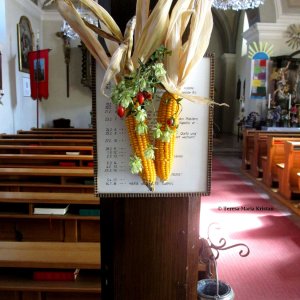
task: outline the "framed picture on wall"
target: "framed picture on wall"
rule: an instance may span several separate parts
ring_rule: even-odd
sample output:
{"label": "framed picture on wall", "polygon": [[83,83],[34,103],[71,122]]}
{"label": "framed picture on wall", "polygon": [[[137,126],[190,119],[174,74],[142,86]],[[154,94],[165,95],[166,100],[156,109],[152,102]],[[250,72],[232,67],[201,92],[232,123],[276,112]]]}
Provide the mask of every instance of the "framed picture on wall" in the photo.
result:
{"label": "framed picture on wall", "polygon": [[33,50],[33,40],[34,40],[32,31],[31,24],[28,18],[24,16],[20,17],[20,21],[17,25],[18,43],[18,50],[19,66],[19,70],[22,72],[29,73],[29,66],[28,53]]}

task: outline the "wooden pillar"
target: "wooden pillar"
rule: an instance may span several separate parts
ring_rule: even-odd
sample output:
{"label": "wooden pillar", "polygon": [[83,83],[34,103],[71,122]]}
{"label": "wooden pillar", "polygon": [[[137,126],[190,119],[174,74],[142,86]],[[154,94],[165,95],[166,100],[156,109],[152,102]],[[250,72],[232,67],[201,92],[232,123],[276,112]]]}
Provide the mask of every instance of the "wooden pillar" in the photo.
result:
{"label": "wooden pillar", "polygon": [[101,198],[101,264],[104,273],[102,279],[102,300],[109,300],[197,300],[196,288],[198,273],[198,253],[200,206],[200,197],[146,198]]}

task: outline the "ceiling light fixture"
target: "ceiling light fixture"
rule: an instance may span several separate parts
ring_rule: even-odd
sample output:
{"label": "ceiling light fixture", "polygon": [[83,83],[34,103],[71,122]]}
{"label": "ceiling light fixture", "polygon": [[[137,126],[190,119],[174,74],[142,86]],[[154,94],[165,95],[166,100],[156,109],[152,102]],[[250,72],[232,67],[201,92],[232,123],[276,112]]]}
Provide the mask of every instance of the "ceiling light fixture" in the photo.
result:
{"label": "ceiling light fixture", "polygon": [[229,10],[227,9],[237,10],[241,10],[252,9],[257,7],[262,4],[264,4],[264,0],[240,0],[213,0],[213,2],[212,6],[216,8],[216,9]]}
{"label": "ceiling light fixture", "polygon": [[[83,19],[89,23],[93,25],[98,27],[98,21],[95,16],[86,9],[80,4],[78,8],[77,6],[76,9],[78,13],[81,17]],[[61,29],[61,31],[65,36],[70,38],[74,40],[76,39],[80,39],[79,35],[75,32],[69,24],[64,20]]]}

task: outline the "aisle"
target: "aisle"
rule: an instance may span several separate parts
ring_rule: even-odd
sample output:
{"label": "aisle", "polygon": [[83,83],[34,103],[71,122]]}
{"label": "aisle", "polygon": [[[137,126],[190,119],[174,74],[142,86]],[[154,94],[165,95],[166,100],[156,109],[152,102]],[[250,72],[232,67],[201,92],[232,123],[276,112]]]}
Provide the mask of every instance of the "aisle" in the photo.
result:
{"label": "aisle", "polygon": [[282,300],[286,299],[293,300],[300,299],[299,279],[300,275],[300,228],[287,218],[288,212],[280,212],[271,204],[267,194],[257,192],[256,188],[252,186],[251,182],[232,172],[217,159],[213,158],[212,187],[211,196],[202,197],[200,231],[201,237],[207,237],[207,226],[213,222],[220,223],[221,230],[214,230],[210,237],[215,236],[215,244],[222,236],[227,240],[227,246],[238,243],[244,243],[250,247],[250,256],[243,258],[239,256],[239,252],[243,248],[236,248],[220,252],[220,257],[218,261],[219,278],[231,285],[235,292],[236,296],[235,300]]}

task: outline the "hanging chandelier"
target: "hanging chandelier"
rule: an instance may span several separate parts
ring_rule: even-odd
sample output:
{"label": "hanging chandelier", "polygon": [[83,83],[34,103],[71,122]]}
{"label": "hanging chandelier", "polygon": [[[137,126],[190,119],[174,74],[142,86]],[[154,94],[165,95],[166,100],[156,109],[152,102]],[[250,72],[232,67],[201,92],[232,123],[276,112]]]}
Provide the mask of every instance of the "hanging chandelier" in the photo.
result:
{"label": "hanging chandelier", "polygon": [[264,3],[264,0],[213,0],[213,2],[212,6],[216,8],[216,9],[229,10],[227,9],[238,10],[242,10],[251,9],[255,8]]}
{"label": "hanging chandelier", "polygon": [[[81,5],[77,7],[76,8],[77,12],[78,12],[82,19],[93,25],[98,26],[98,20],[86,9],[82,6]],[[76,39],[80,39],[79,35],[74,31],[68,23],[64,19],[61,29],[61,33],[62,31],[63,35],[69,38],[74,40]]]}

